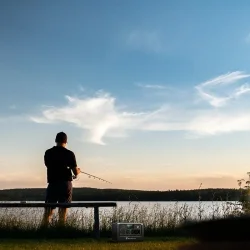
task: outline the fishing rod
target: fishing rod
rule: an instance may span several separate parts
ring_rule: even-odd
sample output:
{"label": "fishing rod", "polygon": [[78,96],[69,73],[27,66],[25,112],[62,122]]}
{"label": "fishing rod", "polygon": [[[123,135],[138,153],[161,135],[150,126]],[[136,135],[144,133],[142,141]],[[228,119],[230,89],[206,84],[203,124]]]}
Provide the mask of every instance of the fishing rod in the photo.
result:
{"label": "fishing rod", "polygon": [[[112,183],[99,177],[95,176],[85,172],[81,171],[80,172],[89,176],[89,178],[93,177],[94,179],[98,179],[98,180],[106,182],[112,184]],[[77,177],[75,176],[73,176],[73,179],[77,179]]]}
{"label": "fishing rod", "polygon": [[80,172],[89,176],[89,178],[94,177],[92,178],[97,179],[108,183],[112,184],[112,183],[99,177],[92,175],[82,171],[80,171]]}

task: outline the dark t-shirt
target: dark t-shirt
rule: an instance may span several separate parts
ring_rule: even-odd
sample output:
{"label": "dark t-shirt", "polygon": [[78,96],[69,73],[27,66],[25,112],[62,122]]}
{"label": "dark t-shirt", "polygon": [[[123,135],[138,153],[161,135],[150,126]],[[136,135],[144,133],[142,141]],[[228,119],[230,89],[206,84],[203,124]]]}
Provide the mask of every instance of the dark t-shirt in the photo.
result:
{"label": "dark t-shirt", "polygon": [[71,151],[63,147],[59,146],[55,146],[45,151],[44,162],[47,168],[47,181],[48,183],[60,181],[72,181],[72,174],[71,169],[77,167],[76,159],[74,153]]}

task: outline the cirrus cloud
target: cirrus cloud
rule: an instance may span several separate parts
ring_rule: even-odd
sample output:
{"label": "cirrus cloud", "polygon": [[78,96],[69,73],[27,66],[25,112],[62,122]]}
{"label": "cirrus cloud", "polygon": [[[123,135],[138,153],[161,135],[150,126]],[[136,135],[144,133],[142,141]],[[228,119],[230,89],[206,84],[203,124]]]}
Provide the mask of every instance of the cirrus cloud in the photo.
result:
{"label": "cirrus cloud", "polygon": [[127,112],[120,110],[115,104],[116,99],[107,93],[97,93],[94,97],[82,99],[74,97],[66,96],[68,103],[67,105],[60,107],[50,107],[44,110],[42,117],[38,117],[32,116],[31,120],[38,123],[49,123],[66,122],[71,123],[82,129],[89,131],[89,139],[91,142],[104,145],[103,138],[105,136],[116,137],[125,136],[126,129],[131,129],[137,127],[142,122],[144,118],[147,114],[143,113]]}
{"label": "cirrus cloud", "polygon": [[[139,112],[135,110],[126,110],[123,105],[121,108],[117,103],[115,97],[108,93],[102,92],[97,92],[94,96],[82,98],[66,96],[67,103],[60,107],[46,107],[40,116],[31,116],[30,118],[33,122],[40,123],[54,123],[65,122],[73,124],[77,127],[89,132],[89,141],[93,143],[105,145],[104,138],[109,137],[124,137],[128,136],[130,131],[184,131],[190,136],[197,137],[242,131],[250,131],[250,112],[246,109],[245,105],[241,105],[240,98],[243,95],[250,92],[250,88],[247,83],[241,84],[238,88],[234,88],[229,96],[218,96],[216,98],[214,93],[207,93],[207,88],[212,86],[215,93],[216,87],[226,87],[233,84],[239,84],[240,80],[250,76],[238,71],[220,76],[193,87],[199,94],[203,101],[208,101],[210,108],[204,108],[200,105],[194,106],[190,108],[177,106],[173,103],[164,103],[156,109]],[[234,99],[238,100],[238,105],[231,106],[227,109],[227,105]],[[192,98],[189,103],[193,103]]]}
{"label": "cirrus cloud", "polygon": [[126,42],[129,47],[135,50],[146,52],[155,53],[161,53],[165,51],[165,48],[162,36],[159,31],[153,30],[150,31],[146,30],[142,30],[138,29],[140,30],[134,30],[129,33],[126,38]]}
{"label": "cirrus cloud", "polygon": [[196,88],[200,96],[203,100],[208,102],[211,105],[215,107],[221,107],[227,104],[230,100],[238,98],[242,95],[247,93],[250,92],[250,87],[248,83],[243,83],[240,87],[231,89],[230,90],[226,89],[229,93],[227,94],[223,93],[223,95],[217,95],[212,91],[211,93],[211,89],[215,91],[216,90],[218,91],[219,87],[223,87],[225,91],[225,85],[234,84],[240,82],[238,81],[247,78],[249,78],[250,75],[244,73],[240,71],[236,71],[234,72],[228,73],[202,83],[196,86]]}

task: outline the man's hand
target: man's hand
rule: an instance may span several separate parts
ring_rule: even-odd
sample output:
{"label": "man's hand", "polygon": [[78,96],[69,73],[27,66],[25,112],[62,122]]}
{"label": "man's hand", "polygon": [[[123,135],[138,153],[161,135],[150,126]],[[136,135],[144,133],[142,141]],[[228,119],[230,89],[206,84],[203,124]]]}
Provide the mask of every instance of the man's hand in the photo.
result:
{"label": "man's hand", "polygon": [[80,168],[77,168],[77,175],[81,173],[81,172]]}
{"label": "man's hand", "polygon": [[72,169],[73,172],[75,176],[76,176],[81,173],[81,172],[80,168],[76,167]]}

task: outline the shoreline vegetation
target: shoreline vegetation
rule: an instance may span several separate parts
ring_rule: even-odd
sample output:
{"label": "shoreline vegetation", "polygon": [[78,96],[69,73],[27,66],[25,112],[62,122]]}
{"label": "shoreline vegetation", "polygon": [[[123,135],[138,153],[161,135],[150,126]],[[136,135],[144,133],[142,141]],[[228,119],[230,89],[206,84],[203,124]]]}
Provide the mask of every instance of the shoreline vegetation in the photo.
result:
{"label": "shoreline vegetation", "polygon": [[[86,188],[76,188],[76,186],[73,190],[73,201],[154,201],[158,202],[163,201],[227,201],[238,201],[241,195],[241,189],[228,189],[224,188],[210,189],[177,190],[159,191],[128,190],[124,189],[108,189]],[[25,189],[6,189],[0,190],[0,201],[43,201],[45,197],[46,188],[27,188]]]}
{"label": "shoreline vegetation", "polygon": [[[194,213],[194,207],[189,206],[178,202],[166,207],[158,203],[152,207],[148,207],[141,204],[131,204],[125,207],[121,206],[107,210],[100,210],[100,229],[101,237],[111,237],[111,233],[112,223],[118,222],[143,223],[146,237],[187,237],[186,231],[181,229],[183,225],[195,223],[208,220],[214,220],[218,218],[223,218],[236,217],[243,214],[241,207],[237,205],[233,205],[229,202],[225,202],[222,206],[216,203],[213,206],[210,214],[207,214],[201,200]],[[53,217],[50,225],[47,229],[40,226],[43,210],[38,208],[27,208],[23,209],[11,208],[2,208],[0,215],[0,238],[72,238],[93,237],[93,226],[94,222],[93,209],[80,209],[70,212],[68,216],[66,225],[62,227],[58,223],[57,212]],[[194,219],[194,214],[197,216]]]}

